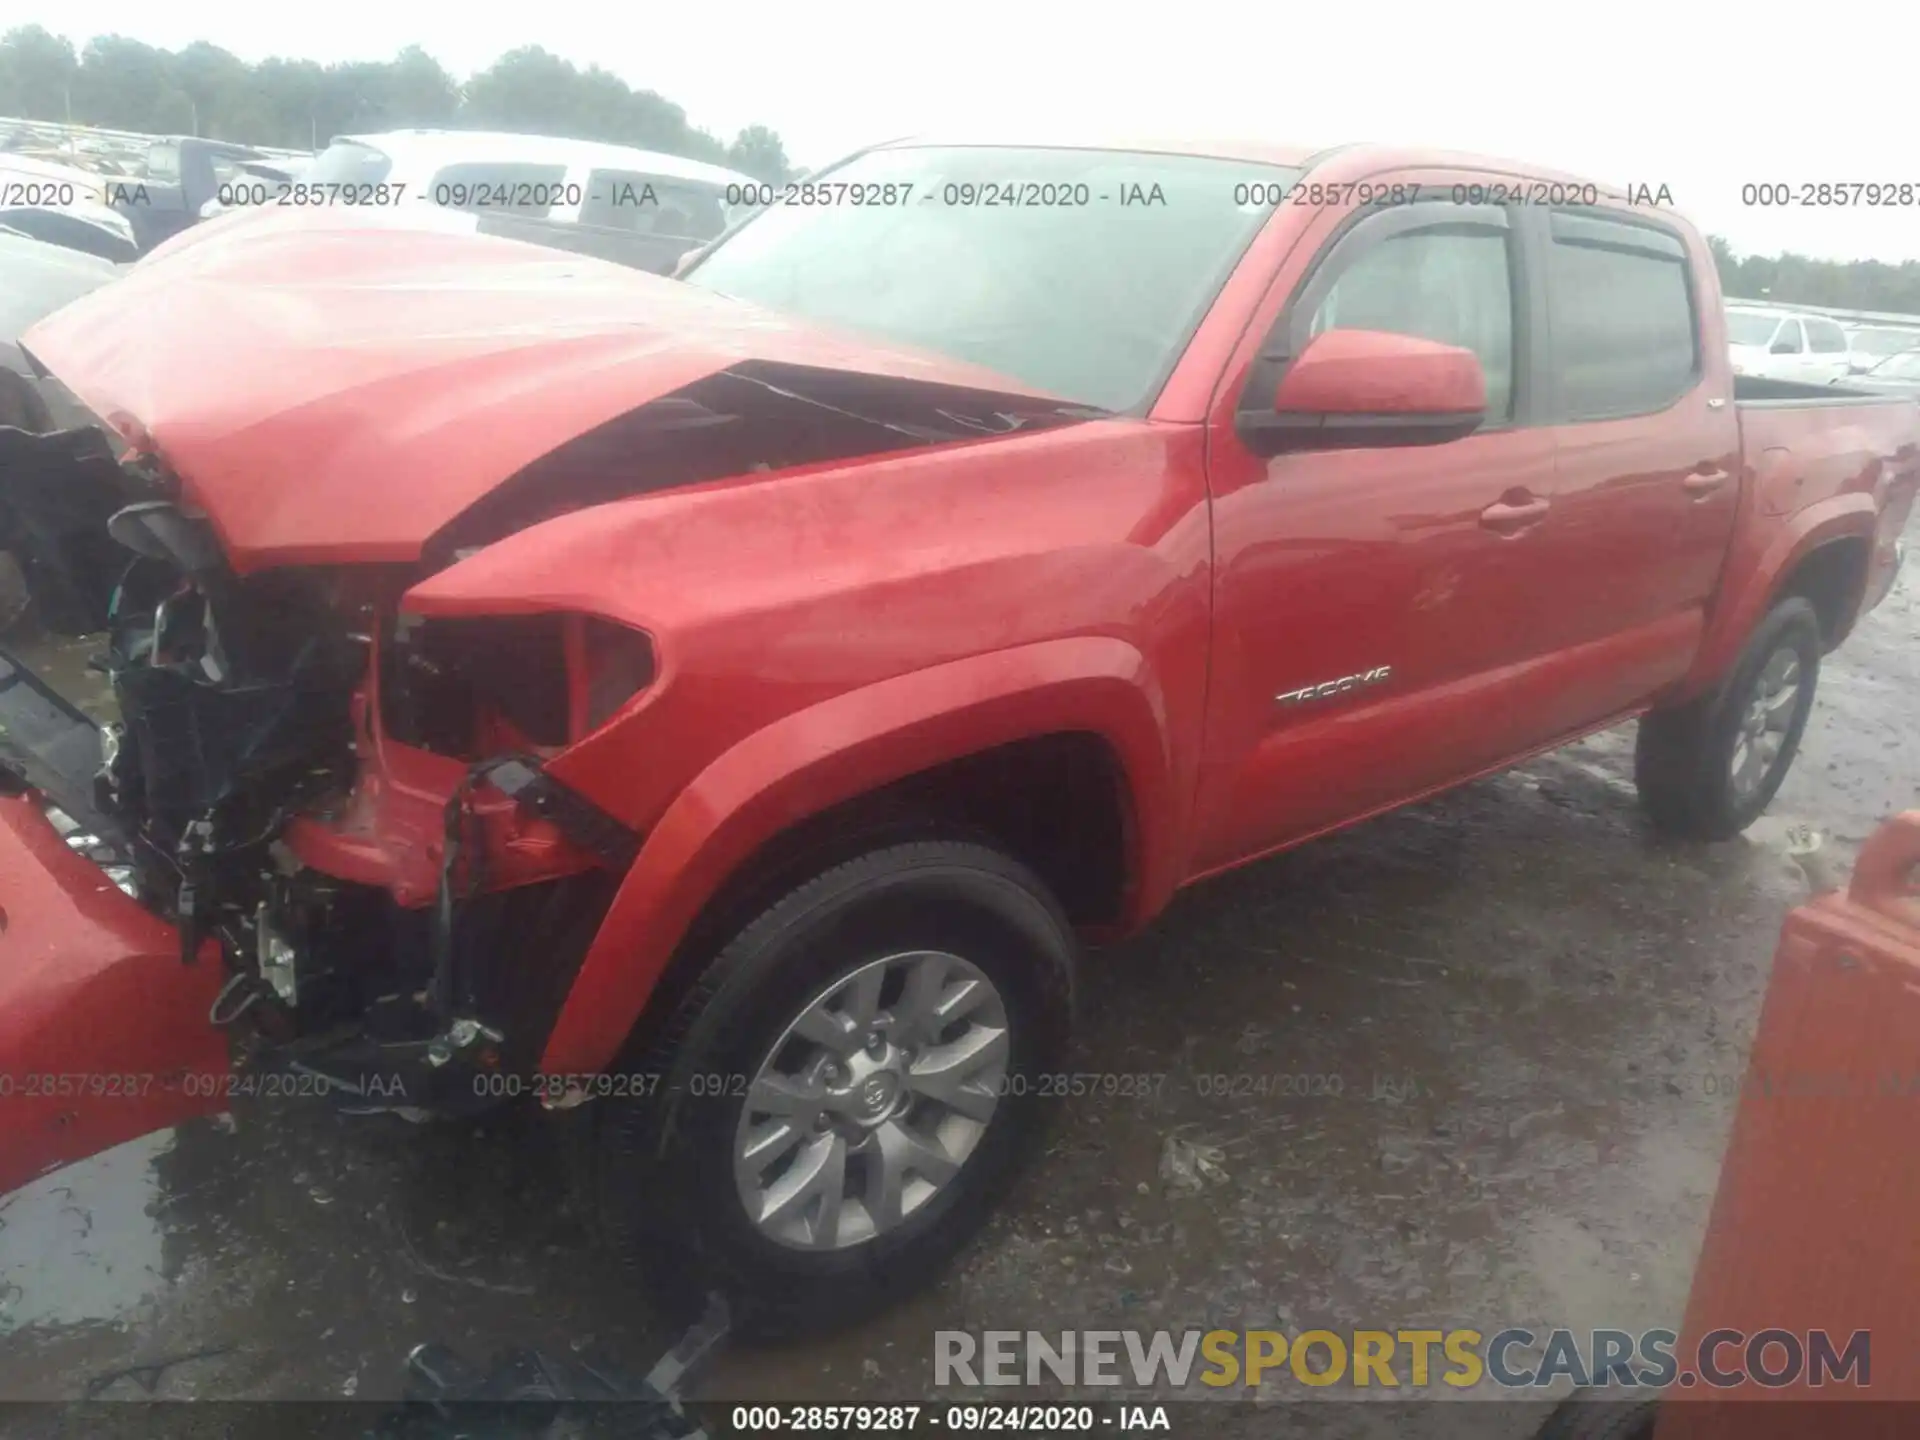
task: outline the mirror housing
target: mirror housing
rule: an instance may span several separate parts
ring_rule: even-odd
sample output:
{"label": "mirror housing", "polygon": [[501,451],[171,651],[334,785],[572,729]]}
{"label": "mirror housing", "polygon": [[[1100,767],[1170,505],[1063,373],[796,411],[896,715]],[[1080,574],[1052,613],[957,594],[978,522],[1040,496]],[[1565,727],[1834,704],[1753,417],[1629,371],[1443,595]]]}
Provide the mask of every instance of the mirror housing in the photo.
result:
{"label": "mirror housing", "polygon": [[1271,411],[1245,410],[1236,419],[1240,437],[1255,453],[1269,456],[1291,450],[1367,448],[1445,443],[1471,434],[1485,422],[1486,380],[1477,356],[1470,350],[1403,334],[1352,329],[1332,329],[1312,338],[1288,367],[1275,392]]}
{"label": "mirror housing", "polygon": [[1800,353],[1790,340],[1776,340],[1771,344],[1769,353],[1776,355],[1792,355]]}

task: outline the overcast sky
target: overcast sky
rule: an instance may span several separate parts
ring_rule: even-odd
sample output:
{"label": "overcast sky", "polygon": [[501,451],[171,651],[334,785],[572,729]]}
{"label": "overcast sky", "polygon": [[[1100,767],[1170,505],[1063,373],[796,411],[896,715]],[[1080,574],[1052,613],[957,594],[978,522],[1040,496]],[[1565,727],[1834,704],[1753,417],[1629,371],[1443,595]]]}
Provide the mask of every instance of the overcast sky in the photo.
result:
{"label": "overcast sky", "polygon": [[683,106],[692,122],[725,137],[756,121],[779,130],[796,162],[817,165],[867,141],[911,133],[1110,126],[1120,133],[1246,135],[1317,144],[1356,140],[1442,146],[1533,160],[1609,182],[1669,185],[1677,208],[1742,251],[1794,250],[1834,258],[1920,259],[1920,208],[1765,208],[1742,204],[1743,183],[1920,180],[1913,83],[1920,5],[1862,0],[1820,5],[1765,3],[1737,7],[1613,0],[1603,4],[1392,3],[1266,4],[1209,0],[1088,6],[1056,0],[963,0],[956,4],[780,3],[740,0],[507,4],[333,0],[322,6],[212,4],[210,0],[13,0],[9,22],[36,21],[76,42],[114,32],[171,49],[206,39],[252,62],[274,55],[330,62],[386,58],[417,42],[462,79],[513,47],[536,43],[581,65],[596,63]]}

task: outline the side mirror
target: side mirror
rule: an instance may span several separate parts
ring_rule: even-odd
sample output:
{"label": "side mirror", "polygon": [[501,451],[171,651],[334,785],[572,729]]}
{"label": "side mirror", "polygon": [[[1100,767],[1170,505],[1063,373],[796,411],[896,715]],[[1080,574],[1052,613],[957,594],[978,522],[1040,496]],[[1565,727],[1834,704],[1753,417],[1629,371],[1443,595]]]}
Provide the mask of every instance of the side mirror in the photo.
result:
{"label": "side mirror", "polygon": [[1776,355],[1791,355],[1800,353],[1798,349],[1790,339],[1780,339],[1773,342],[1770,348],[1770,353]]}
{"label": "side mirror", "polygon": [[1271,411],[1245,410],[1237,418],[1237,431],[1253,452],[1269,456],[1291,450],[1426,445],[1447,442],[1474,433],[1486,419],[1486,380],[1477,355],[1466,349],[1397,333],[1333,329],[1313,338],[1289,365],[1276,390]]}

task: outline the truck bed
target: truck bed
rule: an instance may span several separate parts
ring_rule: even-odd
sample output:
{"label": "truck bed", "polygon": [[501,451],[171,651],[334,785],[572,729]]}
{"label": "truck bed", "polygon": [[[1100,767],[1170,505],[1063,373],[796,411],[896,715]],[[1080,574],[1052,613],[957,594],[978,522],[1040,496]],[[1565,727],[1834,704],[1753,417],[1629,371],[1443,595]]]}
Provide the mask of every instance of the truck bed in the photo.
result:
{"label": "truck bed", "polygon": [[1822,384],[1757,376],[1734,376],[1734,397],[1736,404],[1742,407],[1847,403],[1856,402],[1873,403],[1914,404],[1909,397],[1888,395],[1881,392],[1852,388],[1840,383]]}
{"label": "truck bed", "polygon": [[[1839,385],[1816,385],[1777,380],[1736,378],[1735,390],[1742,452],[1758,515],[1787,518],[1849,494],[1878,513],[1867,592],[1871,603],[1884,589],[1898,563],[1898,542],[1920,490],[1920,403],[1913,398],[1858,392]],[[1772,531],[1763,527],[1749,535],[1751,544]]]}

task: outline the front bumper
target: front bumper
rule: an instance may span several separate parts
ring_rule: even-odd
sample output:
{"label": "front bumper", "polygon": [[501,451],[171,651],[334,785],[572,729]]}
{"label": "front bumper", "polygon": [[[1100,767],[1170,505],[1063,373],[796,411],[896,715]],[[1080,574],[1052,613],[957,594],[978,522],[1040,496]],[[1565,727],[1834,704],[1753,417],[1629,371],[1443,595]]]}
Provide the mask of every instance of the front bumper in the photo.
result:
{"label": "front bumper", "polygon": [[0,914],[0,1194],[10,1191],[45,1171],[193,1115],[221,1111],[229,1100],[227,1037],[207,1019],[224,977],[217,944],[207,943],[191,965],[182,963],[179,932],[121,890],[107,870],[76,848],[90,832],[107,851],[114,845],[110,822],[92,809],[91,776],[100,759],[98,728],[17,661],[0,651]]}

